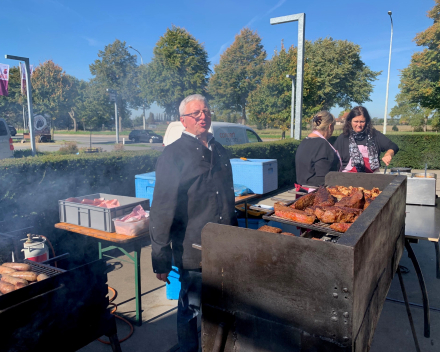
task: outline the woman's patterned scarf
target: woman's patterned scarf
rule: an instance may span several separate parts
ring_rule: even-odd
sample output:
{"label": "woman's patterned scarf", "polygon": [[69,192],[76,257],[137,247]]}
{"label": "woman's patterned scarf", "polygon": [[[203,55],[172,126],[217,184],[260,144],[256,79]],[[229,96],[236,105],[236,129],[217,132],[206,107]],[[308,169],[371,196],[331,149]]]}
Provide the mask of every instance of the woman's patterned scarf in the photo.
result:
{"label": "woman's patterned scarf", "polygon": [[378,159],[379,155],[377,150],[376,145],[371,134],[367,134],[365,130],[358,133],[351,131],[349,138],[349,152],[352,164],[352,165],[356,167],[357,172],[365,172],[365,166],[363,158],[356,141],[362,141],[367,136],[367,145],[370,167],[372,171],[379,168],[380,164]]}

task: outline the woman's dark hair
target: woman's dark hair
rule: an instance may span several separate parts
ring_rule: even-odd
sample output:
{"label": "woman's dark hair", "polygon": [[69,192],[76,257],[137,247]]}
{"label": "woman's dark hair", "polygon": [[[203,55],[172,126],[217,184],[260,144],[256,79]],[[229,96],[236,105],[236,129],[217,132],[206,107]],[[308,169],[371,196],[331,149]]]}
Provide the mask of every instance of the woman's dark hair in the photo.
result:
{"label": "woman's dark hair", "polygon": [[361,106],[357,106],[352,109],[347,116],[345,122],[343,129],[343,133],[346,135],[349,135],[353,129],[352,130],[352,125],[351,123],[352,119],[358,116],[364,116],[366,120],[365,130],[369,135],[373,135],[375,130],[371,122],[371,118],[366,108],[365,108]]}

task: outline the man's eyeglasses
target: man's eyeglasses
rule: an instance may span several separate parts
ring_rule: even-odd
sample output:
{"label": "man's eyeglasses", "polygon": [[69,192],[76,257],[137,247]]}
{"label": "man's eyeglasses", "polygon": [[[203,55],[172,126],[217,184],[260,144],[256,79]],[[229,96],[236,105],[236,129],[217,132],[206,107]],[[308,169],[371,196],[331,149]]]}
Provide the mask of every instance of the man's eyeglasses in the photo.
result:
{"label": "man's eyeglasses", "polygon": [[183,116],[189,116],[195,119],[199,119],[204,112],[205,117],[211,117],[211,113],[210,110],[206,109],[202,110],[197,110],[191,113],[182,115]]}

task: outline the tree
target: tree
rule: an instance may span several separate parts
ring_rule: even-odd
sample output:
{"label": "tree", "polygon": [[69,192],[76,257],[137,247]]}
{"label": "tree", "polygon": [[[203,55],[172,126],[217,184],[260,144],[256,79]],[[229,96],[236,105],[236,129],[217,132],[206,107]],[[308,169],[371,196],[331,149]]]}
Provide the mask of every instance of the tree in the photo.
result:
{"label": "tree", "polygon": [[403,93],[407,96],[411,103],[418,103],[422,107],[436,109],[440,108],[440,0],[435,0],[435,6],[428,12],[427,16],[434,20],[434,24],[423,32],[417,34],[414,39],[417,45],[427,47],[421,52],[417,52],[412,55],[411,61],[408,67],[402,70],[401,75],[401,80],[399,87]]}
{"label": "tree", "polygon": [[[88,82],[82,82],[79,96],[76,100],[76,104],[74,109],[78,120],[81,121],[84,131],[86,128],[93,129],[100,129],[103,124],[110,128],[115,127],[114,116],[115,116],[114,103],[109,101],[109,98],[105,87],[94,79],[93,79]],[[118,110],[123,112],[127,116],[129,115],[128,108],[125,106],[121,106]]]}
{"label": "tree", "polygon": [[246,120],[246,110],[248,95],[255,89],[262,79],[265,70],[263,70],[266,57],[266,52],[263,47],[260,36],[248,28],[244,28],[236,35],[234,43],[221,55],[219,64],[214,66],[214,74],[210,77],[209,86],[209,92],[213,97],[213,104],[217,110],[233,110],[241,113],[242,118]]}
{"label": "tree", "polygon": [[35,113],[48,114],[53,121],[60,121],[64,112],[67,114],[67,97],[71,88],[73,83],[69,76],[63,71],[62,67],[56,64],[52,60],[48,60],[38,66],[34,71],[32,78],[32,94],[35,112]]}
{"label": "tree", "polygon": [[168,28],[164,35],[158,41],[154,50],[154,55],[151,62],[142,68],[142,76],[140,82],[142,94],[140,95],[150,103],[156,102],[160,106],[165,109],[165,114],[178,118],[179,114],[178,110],[180,103],[186,96],[197,93],[202,94],[206,94],[207,81],[207,76],[210,71],[207,53],[202,44],[197,41],[188,31],[183,28],[174,26],[170,29]]}
{"label": "tree", "polygon": [[[296,75],[296,57],[297,49],[292,46],[286,51],[283,46],[280,52],[275,52],[271,60],[266,63],[265,68],[264,75],[260,83],[254,91],[250,93],[248,100],[248,107],[250,120],[258,125],[265,126],[272,126],[280,128],[284,131],[288,129],[290,125],[291,115],[291,95],[292,93],[291,80],[286,78],[286,74]],[[304,74],[304,97],[303,102],[304,116],[309,117],[303,120],[304,125],[307,123],[308,119],[321,109],[321,104],[316,105],[317,95],[316,86],[316,78],[312,76],[306,62]]]}
{"label": "tree", "polygon": [[[380,73],[372,71],[360,60],[360,50],[359,46],[349,42],[325,38],[314,42],[306,41],[305,48],[305,53],[303,99],[303,128],[317,111],[324,109],[328,110],[337,105],[349,109],[352,102],[360,104],[368,100],[373,87],[372,83]],[[287,52],[283,46],[279,53],[275,52],[273,57],[265,64],[264,77],[256,89],[249,97],[249,110],[251,119],[257,123],[273,125],[286,130],[290,126],[291,102],[291,81],[285,78],[287,74],[296,76],[297,54],[297,49],[292,46]]]}
{"label": "tree", "polygon": [[148,121],[147,119],[148,124],[154,124],[155,120],[154,119],[154,115],[151,111],[149,114]]}
{"label": "tree", "polygon": [[312,75],[316,78],[317,90],[316,104],[322,104],[323,109],[328,110],[337,105],[345,109],[350,109],[353,102],[359,105],[370,100],[370,95],[373,89],[373,83],[381,72],[373,71],[361,60],[360,55],[361,50],[360,46],[346,40],[334,40],[330,37],[325,39],[319,38],[315,42],[305,41],[305,60]]}
{"label": "tree", "polygon": [[116,39],[113,43],[106,46],[104,50],[98,52],[99,59],[89,66],[91,74],[96,76],[92,86],[99,87],[100,93],[108,89],[112,89],[117,91],[119,124],[120,131],[122,127],[122,121],[128,119],[130,115],[129,107],[135,109],[141,106],[139,84],[139,70],[136,63],[136,56],[129,54],[126,43]]}
{"label": "tree", "polygon": [[414,127],[414,131],[427,131],[428,119],[433,113],[432,109],[422,107],[420,104],[411,102],[405,93],[401,92],[396,97],[397,105],[392,108],[390,112],[390,115],[392,118],[399,117],[401,121],[408,121],[410,125]]}

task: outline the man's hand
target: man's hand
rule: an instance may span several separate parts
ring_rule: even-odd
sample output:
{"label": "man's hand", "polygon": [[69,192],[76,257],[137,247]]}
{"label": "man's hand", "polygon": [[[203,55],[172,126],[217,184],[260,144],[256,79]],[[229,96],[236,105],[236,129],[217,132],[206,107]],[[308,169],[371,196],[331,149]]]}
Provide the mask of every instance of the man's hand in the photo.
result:
{"label": "man's hand", "polygon": [[157,279],[165,282],[169,284],[170,284],[170,282],[167,277],[169,274],[169,272],[165,273],[160,273],[156,274]]}

